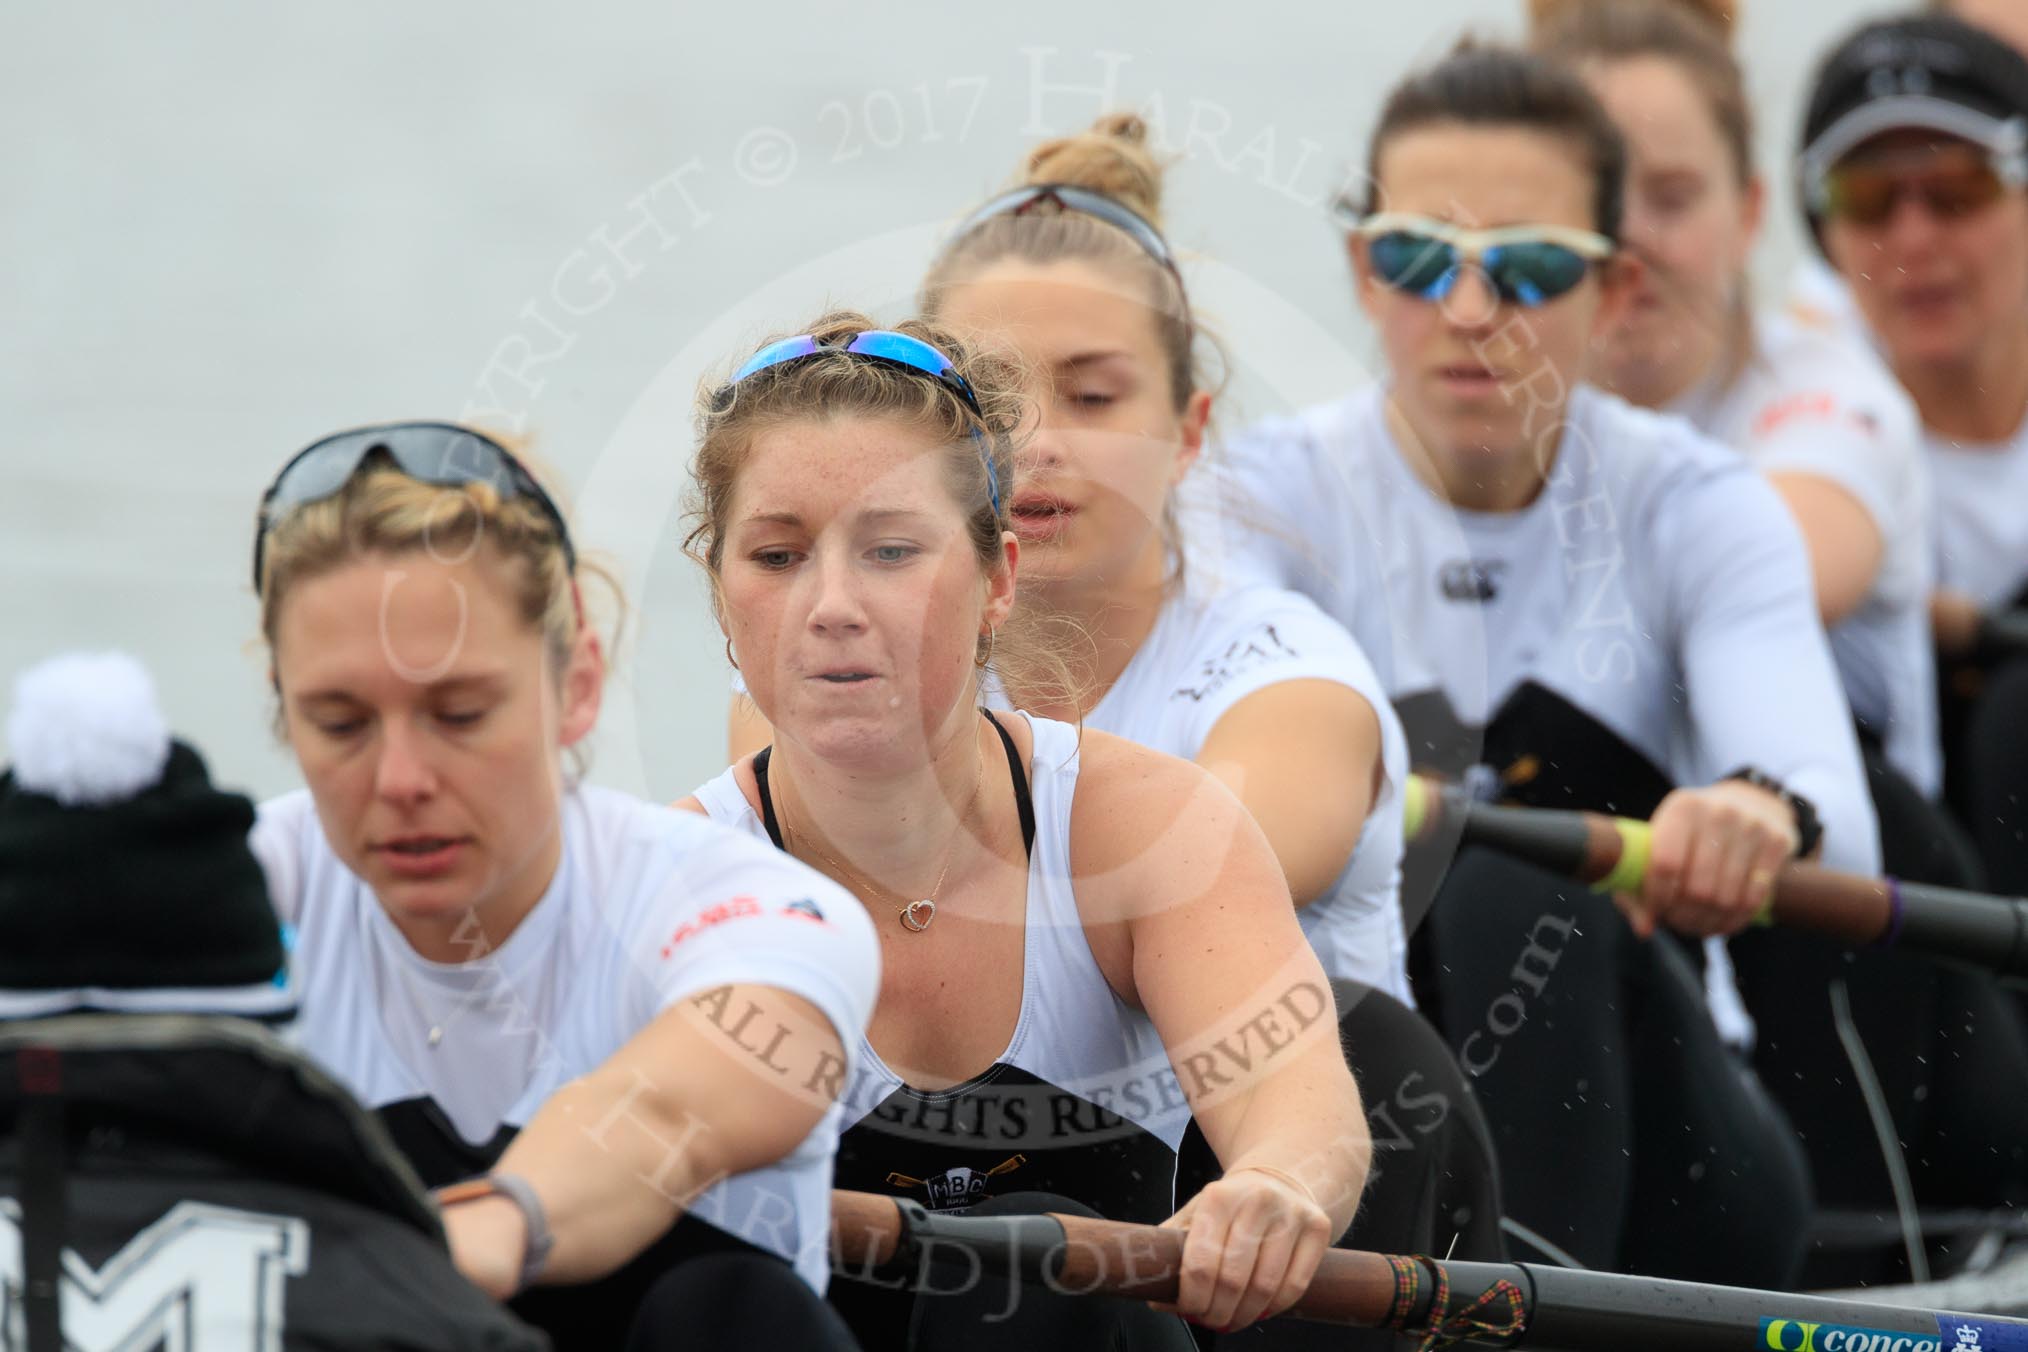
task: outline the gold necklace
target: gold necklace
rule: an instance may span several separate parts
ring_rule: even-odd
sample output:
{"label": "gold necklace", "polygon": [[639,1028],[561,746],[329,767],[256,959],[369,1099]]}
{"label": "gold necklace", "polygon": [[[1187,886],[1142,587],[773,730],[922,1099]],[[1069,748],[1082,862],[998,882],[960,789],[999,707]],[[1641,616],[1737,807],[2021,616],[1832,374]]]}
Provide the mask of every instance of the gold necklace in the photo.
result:
{"label": "gold necklace", "polygon": [[[972,792],[959,818],[938,877],[928,896],[911,901],[904,901],[897,909],[897,919],[907,930],[918,933],[925,931],[934,920],[937,909],[936,901],[954,860],[956,848],[982,790],[984,759],[981,755]],[[786,847],[792,842],[801,845],[839,873],[858,880],[865,889],[884,894],[890,905],[898,896],[859,870],[836,859],[813,844],[790,824],[785,813],[779,812],[784,803],[777,803]],[[800,854],[794,847],[787,851],[793,856]]]}

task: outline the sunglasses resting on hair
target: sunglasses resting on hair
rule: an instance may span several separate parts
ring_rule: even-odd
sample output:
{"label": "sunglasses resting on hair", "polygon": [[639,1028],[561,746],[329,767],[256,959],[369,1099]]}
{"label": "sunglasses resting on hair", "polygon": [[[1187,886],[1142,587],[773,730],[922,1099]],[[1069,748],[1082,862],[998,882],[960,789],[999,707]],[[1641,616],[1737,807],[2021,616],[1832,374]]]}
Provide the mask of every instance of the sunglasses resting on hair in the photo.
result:
{"label": "sunglasses resting on hair", "polygon": [[[1043,204],[1097,219],[1125,233],[1174,278],[1180,296],[1185,293],[1178,263],[1164,236],[1153,224],[1117,200],[1095,191],[1068,184],[1042,183],[1017,188],[987,202],[960,223],[952,237],[960,240],[991,218],[1004,215],[1025,216]],[[1185,319],[1189,316],[1187,302],[1182,306]]]}
{"label": "sunglasses resting on hair", "polygon": [[[866,330],[841,343],[821,343],[816,336],[807,334],[781,339],[762,348],[739,367],[719,396],[721,401],[730,400],[732,387],[762,372],[782,364],[822,354],[841,352],[922,374],[955,393],[982,424],[985,418],[974,390],[946,355],[927,342],[896,331]],[[975,425],[971,432],[987,472],[988,495],[996,517],[1001,511],[1000,496],[991,455],[980,426]]]}
{"label": "sunglasses resting on hair", "polygon": [[419,422],[375,425],[338,433],[312,444],[288,461],[261,499],[254,554],[254,583],[257,595],[261,588],[265,536],[277,520],[293,509],[329,499],[341,491],[370,454],[384,452],[404,475],[421,483],[443,487],[488,483],[503,499],[530,498],[555,527],[568,570],[575,572],[575,552],[560,509],[525,467],[501,445],[482,434],[454,424]]}
{"label": "sunglasses resting on hair", "polygon": [[1866,226],[1877,226],[1887,221],[1904,195],[1916,197],[1930,213],[1945,220],[1963,217],[1995,203],[2010,187],[2019,187],[2028,176],[2028,164],[1999,160],[1969,145],[1912,156],[1849,160],[1833,166],[1815,186],[1812,199],[1822,214]]}
{"label": "sunglasses resting on hair", "polygon": [[1500,302],[1534,308],[1575,289],[1593,265],[1615,253],[1614,242],[1596,232],[1558,225],[1518,225],[1487,229],[1472,229],[1410,213],[1382,212],[1362,217],[1350,227],[1353,234],[1366,241],[1369,265],[1375,277],[1388,287],[1423,300],[1440,301],[1450,294],[1462,270],[1470,265],[1484,277]]}

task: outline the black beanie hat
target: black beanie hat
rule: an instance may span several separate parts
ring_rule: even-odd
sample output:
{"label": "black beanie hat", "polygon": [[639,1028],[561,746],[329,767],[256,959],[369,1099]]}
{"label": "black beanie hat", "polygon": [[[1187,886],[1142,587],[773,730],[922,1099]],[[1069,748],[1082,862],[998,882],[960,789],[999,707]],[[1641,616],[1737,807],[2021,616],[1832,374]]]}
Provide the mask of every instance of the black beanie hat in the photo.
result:
{"label": "black beanie hat", "polygon": [[129,657],[109,654],[55,658],[21,675],[6,733],[14,765],[0,778],[0,1018],[36,1017],[76,1010],[234,1014],[274,1021],[294,1013],[282,939],[261,868],[247,846],[255,812],[246,797],[214,789],[198,752],[167,734],[146,671]]}

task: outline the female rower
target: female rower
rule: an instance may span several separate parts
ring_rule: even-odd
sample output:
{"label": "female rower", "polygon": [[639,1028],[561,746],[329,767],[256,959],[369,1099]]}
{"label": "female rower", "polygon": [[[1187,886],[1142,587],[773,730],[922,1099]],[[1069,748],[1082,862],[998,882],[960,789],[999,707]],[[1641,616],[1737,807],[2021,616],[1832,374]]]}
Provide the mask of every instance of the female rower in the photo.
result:
{"label": "female rower", "polygon": [[[1091,639],[1091,661],[1075,688],[1028,688],[1015,679],[999,692],[1015,708],[1121,736],[1199,764],[1226,782],[1264,830],[1282,865],[1304,930],[1338,988],[1342,1039],[1356,1075],[1375,1100],[1438,1091],[1458,1106],[1451,1115],[1418,1115],[1411,1145],[1394,1138],[1346,1242],[1369,1248],[1440,1247],[1459,1256],[1501,1258],[1496,1170],[1482,1120],[1447,1048],[1411,1009],[1399,895],[1406,740],[1370,662],[1345,630],[1299,593],[1265,585],[1222,584],[1207,567],[1186,568],[1177,489],[1200,457],[1214,398],[1197,351],[1204,336],[1159,223],[1162,169],[1145,144],[1146,126],[1134,115],[1106,115],[1087,132],[1043,144],[1026,157],[1022,183],[973,212],[934,261],[923,290],[925,314],[1012,347],[1026,373],[1036,421],[1024,446],[1010,518],[1024,550],[1019,610]],[[1195,1131],[1186,1138],[1179,1195],[1186,1196],[1216,1164]]]}
{"label": "female rower", "polygon": [[[1358,1095],[1332,1035],[1327,979],[1301,933],[1275,854],[1238,801],[1199,767],[1047,718],[980,711],[980,682],[989,663],[1011,685],[1032,688],[1049,668],[1012,612],[1019,543],[1007,526],[1014,485],[1011,436],[1020,408],[1013,369],[922,323],[882,331],[860,315],[834,314],[761,350],[701,401],[693,552],[709,572],[730,651],[775,742],[702,788],[688,805],[775,843],[848,885],[878,918],[885,980],[848,1104],[838,1183],[976,1211],[1067,1206],[1188,1228],[1179,1312],[1216,1328],[1245,1325],[1293,1301],[1356,1208],[1371,1150]],[[1189,1346],[1182,1326],[1143,1307],[1028,1290],[916,1296],[843,1281],[831,1293],[867,1346]],[[1172,1216],[1175,1149],[1193,1115],[1227,1170]]]}
{"label": "female rower", "polygon": [[293,945],[302,992],[299,1041],[382,1118],[427,1185],[482,1179],[441,1193],[455,1260],[483,1289],[505,1298],[531,1282],[575,1285],[527,1292],[516,1308],[570,1346],[671,1346],[846,1346],[850,1340],[819,1297],[828,1272],[828,1188],[840,1121],[836,1098],[878,989],[878,953],[861,906],[816,872],[693,817],[575,782],[562,761],[594,728],[605,671],[600,639],[582,612],[581,567],[559,510],[519,462],[491,438],[452,425],[420,423],[366,427],[323,439],[288,462],[263,499],[254,568],[281,723],[308,787],[263,805],[252,839]]}
{"label": "female rower", "polygon": [[1009,514],[1025,555],[1021,602],[1089,637],[1096,652],[1077,690],[1005,690],[1014,707],[1118,735],[1198,763],[1225,781],[1265,830],[1288,877],[1303,926],[1329,973],[1409,997],[1398,895],[1406,743],[1370,662],[1342,628],[1299,593],[1264,587],[1225,587],[1185,570],[1174,491],[1201,454],[1213,399],[1196,352],[1199,330],[1159,223],[1160,171],[1138,117],[1116,114],[1083,134],[1043,144],[1027,157],[1025,183],[987,203],[960,226],[933,265],[923,288],[926,315],[1013,346],[1028,373],[1037,414]]}
{"label": "female rower", "polygon": [[1991,886],[2010,893],[2028,890],[2022,799],[2028,755],[2019,712],[2028,706],[2028,666],[2017,647],[1981,641],[1984,617],[2028,602],[2028,474],[2028,176],[2028,60],[1994,36],[1945,14],[1874,23],[1851,34],[1823,64],[1810,100],[1802,159],[1803,195],[1814,237],[1847,286],[1878,347],[1919,411],[1935,493],[1936,588],[1931,604],[1935,636],[1946,673],[1944,715],[1948,793],[1979,841]]}
{"label": "female rower", "polygon": [[[1653,816],[1653,852],[1640,895],[1621,899],[1636,929],[1724,936],[1750,921],[1783,860],[1819,849],[1839,866],[1872,871],[1878,850],[1853,730],[1821,630],[1802,544],[1779,498],[1739,458],[1689,429],[1577,384],[1590,341],[1626,310],[1639,268],[1618,249],[1625,151],[1605,112],[1575,77],[1541,58],[1469,45],[1392,92],[1370,143],[1366,201],[1344,203],[1358,299],[1381,338],[1386,380],[1338,403],[1266,425],[1231,450],[1239,487],[1272,528],[1247,537],[1258,562],[1360,630],[1378,609],[1392,632],[1392,694],[1409,727],[1412,758],[1472,777],[1519,801]],[[1673,947],[1638,944],[1610,912],[1522,866],[1469,851],[1453,867],[1427,924],[1435,1013],[1481,1090],[1500,1145],[1509,1213],[1587,1263],[1703,1279],[1780,1280],[1800,1255],[1801,1231],[1765,1220],[1804,1207],[1804,1171],[1784,1123],[1721,1042],[1751,1037],[1719,945],[1704,948],[1711,1017],[1696,1007],[1696,982]]]}
{"label": "female rower", "polygon": [[[1575,0],[1537,33],[1539,49],[1578,65],[1627,138],[1631,161],[1624,238],[1646,267],[1630,313],[1597,344],[1592,371],[1601,384],[1640,404],[1678,411],[1715,438],[1746,452],[1786,500],[1810,551],[1819,606],[1859,727],[1888,872],[1901,879],[1970,887],[1977,869],[1961,831],[1933,801],[1940,787],[1928,621],[1928,481],[1912,407],[1870,350],[1776,314],[1751,312],[1745,266],[1759,223],[1762,188],[1750,165],[1750,117],[1741,73],[1721,37],[1677,0]],[[1988,1096],[1957,1068],[1972,1059],[1990,1071],[2011,1030],[1982,1056],[1965,1030],[2004,1010],[1988,979],[1894,954],[1858,954],[1807,935],[1762,930],[1732,945],[1743,992],[1759,1026],[1755,1064],[1805,1142],[1821,1202],[1872,1209],[1893,1204],[1890,1175],[1823,988],[1838,982],[1896,1115],[1897,1134],[1917,1160],[1960,1153],[1943,1144],[1971,1141],[1992,1114]],[[1987,1205],[2006,1180],[1997,1169],[1968,1195],[1916,1191],[1928,1205]],[[1821,1281],[1857,1280],[1872,1273],[1820,1274]],[[2028,1065],[2015,1063],[2012,1079],[2028,1080]]]}

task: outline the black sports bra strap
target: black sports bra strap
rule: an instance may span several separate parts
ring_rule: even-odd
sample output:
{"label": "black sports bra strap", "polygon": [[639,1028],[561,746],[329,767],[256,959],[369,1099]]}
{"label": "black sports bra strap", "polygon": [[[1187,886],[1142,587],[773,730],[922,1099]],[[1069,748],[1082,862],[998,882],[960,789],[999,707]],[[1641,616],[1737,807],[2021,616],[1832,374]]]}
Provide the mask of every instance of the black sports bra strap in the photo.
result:
{"label": "black sports bra strap", "polygon": [[771,745],[759,750],[754,756],[753,766],[765,830],[773,844],[779,849],[786,851],[786,847],[778,822],[768,781],[768,766],[772,749]]}
{"label": "black sports bra strap", "polygon": [[1031,857],[1036,829],[1036,821],[1028,776],[1013,739],[1000,722],[990,711],[982,709],[981,713],[993,727],[1001,741],[1009,763],[1024,845],[1024,854]]}
{"label": "black sports bra strap", "polygon": [[[991,713],[982,709],[982,714],[998,735],[1008,758],[1022,834],[1025,855],[1031,855],[1036,828],[1035,815],[1028,776],[1011,735]],[[777,849],[786,849],[769,787],[768,768],[772,747],[768,746],[755,753],[753,767],[765,830]]]}

